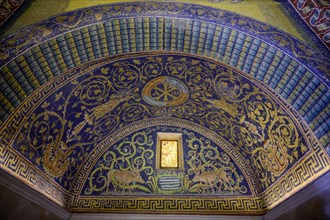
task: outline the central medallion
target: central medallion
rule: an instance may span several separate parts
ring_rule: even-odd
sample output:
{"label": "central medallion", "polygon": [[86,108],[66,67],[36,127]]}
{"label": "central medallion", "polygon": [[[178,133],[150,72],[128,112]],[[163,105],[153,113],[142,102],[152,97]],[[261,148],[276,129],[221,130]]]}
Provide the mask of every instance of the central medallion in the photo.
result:
{"label": "central medallion", "polygon": [[184,83],[177,79],[172,77],[166,76],[162,76],[154,79],[149,82],[145,86],[142,91],[142,97],[144,101],[151,105],[156,106],[175,106],[179,105],[183,103],[187,100],[189,95],[189,91],[187,87]]}

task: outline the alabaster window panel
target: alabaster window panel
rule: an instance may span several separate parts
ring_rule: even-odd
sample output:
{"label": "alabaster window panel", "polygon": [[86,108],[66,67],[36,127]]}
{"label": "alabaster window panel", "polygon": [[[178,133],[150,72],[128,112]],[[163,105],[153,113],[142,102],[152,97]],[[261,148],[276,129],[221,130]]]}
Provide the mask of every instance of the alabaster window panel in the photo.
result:
{"label": "alabaster window panel", "polygon": [[157,156],[157,160],[156,164],[158,169],[183,169],[183,161],[182,134],[180,133],[174,133],[158,132],[157,135],[157,148],[156,152]]}

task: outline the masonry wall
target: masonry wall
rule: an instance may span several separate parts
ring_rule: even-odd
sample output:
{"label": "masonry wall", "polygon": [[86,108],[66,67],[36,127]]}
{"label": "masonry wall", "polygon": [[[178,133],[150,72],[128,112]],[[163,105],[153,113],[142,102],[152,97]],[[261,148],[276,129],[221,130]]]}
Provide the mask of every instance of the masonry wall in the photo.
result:
{"label": "masonry wall", "polygon": [[302,190],[298,193],[292,196],[281,204],[272,210],[263,217],[264,220],[330,220],[330,172],[329,172]]}
{"label": "masonry wall", "polygon": [[290,211],[290,207],[286,207],[289,211],[285,213],[276,218],[276,220],[305,220],[303,219],[310,220],[325,220],[330,219],[330,189],[327,189],[320,194],[316,195],[302,204],[295,208],[291,210]]}
{"label": "masonry wall", "polygon": [[0,185],[0,219],[5,220],[17,220],[21,219],[28,220],[63,220],[59,217],[50,212],[38,205],[29,201],[28,200],[13,192]]}

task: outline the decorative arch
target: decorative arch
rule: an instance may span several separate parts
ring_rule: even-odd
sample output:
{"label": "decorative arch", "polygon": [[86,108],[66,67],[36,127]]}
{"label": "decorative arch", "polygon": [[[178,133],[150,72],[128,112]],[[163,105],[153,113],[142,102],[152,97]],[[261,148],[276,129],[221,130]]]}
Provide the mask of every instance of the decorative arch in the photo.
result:
{"label": "decorative arch", "polygon": [[[72,211],[89,211],[120,212],[126,210],[128,200],[124,197],[117,198],[112,195],[82,193],[88,178],[93,186],[93,170],[102,169],[102,156],[111,151],[113,145],[124,143],[126,134],[133,135],[132,127],[137,126],[136,133],[152,126],[143,126],[148,123],[170,126],[174,129],[187,129],[207,142],[211,141],[218,151],[223,151],[225,145],[230,147],[225,150],[245,180],[251,194],[238,198],[234,196],[212,194],[212,189],[221,189],[220,182],[204,184],[212,195],[211,200],[203,195],[189,198],[189,193],[170,199],[150,199],[147,195],[131,197],[136,205],[131,211],[180,213],[183,208],[190,207],[187,212],[226,213],[230,214],[241,213],[261,214],[285,199],[285,195],[294,193],[329,170],[330,159],[325,150],[329,143],[329,74],[330,60],[296,39],[266,24],[227,11],[185,3],[124,3],[91,7],[59,15],[23,30],[0,42],[0,66],[1,122],[0,163],[2,168],[25,182],[52,200]],[[173,101],[167,102],[152,93],[153,88],[161,83],[176,87]],[[221,168],[216,166],[209,168],[201,166],[205,173]],[[186,179],[190,181],[198,174],[191,171]],[[146,172],[142,178],[146,182],[150,177]],[[122,168],[129,171],[128,161]],[[121,136],[113,142],[113,135]],[[221,177],[215,177],[214,181],[219,181]],[[223,146],[215,146],[220,141]],[[215,133],[210,137],[209,130]],[[192,208],[191,203],[198,204]]]}

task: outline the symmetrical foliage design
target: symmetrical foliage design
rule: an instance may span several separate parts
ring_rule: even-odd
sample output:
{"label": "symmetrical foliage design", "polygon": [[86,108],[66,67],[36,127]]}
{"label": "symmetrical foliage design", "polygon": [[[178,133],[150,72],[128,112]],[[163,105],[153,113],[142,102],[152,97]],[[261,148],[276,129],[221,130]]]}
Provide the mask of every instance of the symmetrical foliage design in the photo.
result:
{"label": "symmetrical foliage design", "polygon": [[[83,195],[109,195],[136,194],[140,195],[149,194],[182,194],[186,195],[190,194],[231,195],[250,195],[251,191],[245,178],[242,172],[237,165],[220,146],[217,146],[209,140],[194,132],[185,129],[165,126],[157,126],[137,132],[132,135],[121,140],[106,151],[95,164],[88,177],[82,192]],[[184,169],[161,169],[157,170],[155,167],[155,157],[161,155],[155,155],[153,148],[155,143],[156,135],[159,131],[164,132],[181,132],[186,143],[182,146],[183,148],[184,161],[187,161]]]}
{"label": "symmetrical foliage design", "polygon": [[[66,188],[69,187],[70,183],[84,158],[106,137],[118,129],[131,123],[149,118],[170,117],[191,121],[202,125],[212,130],[232,144],[237,150],[250,161],[251,165],[256,171],[263,189],[265,189],[290,167],[308,150],[307,145],[297,127],[284,110],[268,95],[249,80],[238,73],[210,61],[189,57],[173,55],[161,55],[157,56],[135,57],[129,59],[124,59],[105,65],[73,79],[60,87],[41,103],[24,123],[14,147],[33,162],[39,166]],[[223,177],[214,176],[213,182],[222,178],[222,185],[217,188],[225,187],[234,188],[234,181],[230,180],[225,172],[229,171],[228,164],[215,166],[210,164],[219,162],[198,158],[196,159],[212,167],[203,166],[198,169],[202,172],[223,172]],[[117,170],[120,162],[125,169],[133,172],[134,167],[139,167],[138,161],[132,161],[128,158],[124,159],[113,158],[111,167]],[[189,164],[196,166],[196,161]],[[219,154],[218,161],[223,160]]]}
{"label": "symmetrical foliage design", "polygon": [[[288,193],[292,194],[329,170],[330,160],[323,147],[329,144],[327,115],[329,104],[329,66],[328,52],[320,53],[294,38],[271,26],[230,12],[204,6],[175,2],[136,2],[105,5],[82,9],[57,16],[27,28],[0,41],[0,167],[23,180],[61,205],[67,205],[69,210],[86,211],[126,211],[128,206],[135,211],[165,212],[246,213],[259,214],[282,201]],[[183,132],[184,169],[157,170],[155,164],[155,135],[157,131]]]}

